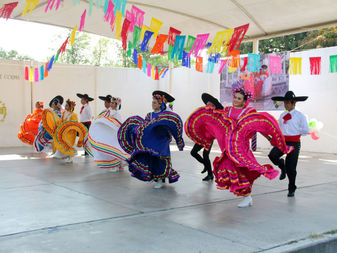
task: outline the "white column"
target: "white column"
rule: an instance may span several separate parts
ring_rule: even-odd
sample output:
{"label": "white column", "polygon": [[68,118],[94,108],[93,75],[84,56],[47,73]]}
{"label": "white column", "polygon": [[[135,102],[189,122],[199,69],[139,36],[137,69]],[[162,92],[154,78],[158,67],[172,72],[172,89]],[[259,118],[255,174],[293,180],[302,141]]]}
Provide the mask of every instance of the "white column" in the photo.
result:
{"label": "white column", "polygon": [[254,54],[258,54],[259,52],[259,40],[255,39],[253,41],[253,52]]}

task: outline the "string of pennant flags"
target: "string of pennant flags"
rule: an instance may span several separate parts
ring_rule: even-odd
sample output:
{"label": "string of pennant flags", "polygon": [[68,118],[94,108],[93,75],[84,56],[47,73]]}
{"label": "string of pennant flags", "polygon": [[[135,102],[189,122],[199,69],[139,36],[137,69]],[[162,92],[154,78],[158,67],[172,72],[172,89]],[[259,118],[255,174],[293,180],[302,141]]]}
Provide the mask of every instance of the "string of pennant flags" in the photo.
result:
{"label": "string of pennant flags", "polygon": [[[164,55],[164,46],[168,46],[167,58],[171,61],[176,62],[181,61],[183,67],[191,68],[191,57],[195,58],[195,67],[196,71],[208,73],[214,73],[216,64],[218,67],[218,73],[221,73],[225,66],[228,66],[228,71],[232,72],[239,68],[255,72],[260,70],[260,54],[249,54],[245,57],[243,66],[240,66],[240,51],[238,50],[245,35],[249,27],[249,24],[217,32],[213,38],[212,42],[208,42],[210,34],[199,34],[195,37],[190,35],[182,35],[180,31],[172,27],[169,28],[168,34],[163,34],[159,33],[163,22],[153,17],[149,27],[144,24],[144,20],[145,12],[134,5],[132,5],[130,10],[126,10],[126,6],[127,0],[89,0],[88,16],[91,16],[93,5],[104,10],[104,21],[108,23],[111,28],[111,32],[115,34],[115,38],[122,41],[122,47],[137,66],[141,70],[148,76],[156,80],[165,76],[169,68],[162,68],[152,65],[145,60],[142,54],[149,52],[153,55]],[[33,68],[30,66],[25,66],[25,79],[33,82],[37,82],[43,80],[56,62],[59,56],[65,52],[67,44],[73,45],[75,42],[76,30],[81,31],[84,27],[87,14],[86,8],[80,18],[80,26],[75,25],[70,35],[64,42],[54,56],[47,62],[38,67]],[[18,1],[2,5],[0,12],[0,18],[8,19],[18,4]],[[301,74],[301,58],[297,57],[290,57],[289,74]],[[317,75],[320,74],[320,57],[310,57],[310,66],[311,74]],[[27,0],[21,15],[30,14],[38,4],[40,0]],[[57,11],[60,6],[61,0],[49,0],[44,8],[45,13],[53,10]],[[270,65],[271,71],[278,72],[281,64],[281,59],[276,56],[270,56]],[[330,57],[330,72],[337,72],[337,54]],[[206,61],[200,56],[200,52],[204,49],[208,49],[208,55]],[[80,4],[80,0],[73,0],[71,4],[75,5]],[[155,40],[152,48],[150,48],[150,44],[151,39]],[[225,55],[226,59],[220,59],[221,54]],[[207,68],[203,68],[207,63]]]}

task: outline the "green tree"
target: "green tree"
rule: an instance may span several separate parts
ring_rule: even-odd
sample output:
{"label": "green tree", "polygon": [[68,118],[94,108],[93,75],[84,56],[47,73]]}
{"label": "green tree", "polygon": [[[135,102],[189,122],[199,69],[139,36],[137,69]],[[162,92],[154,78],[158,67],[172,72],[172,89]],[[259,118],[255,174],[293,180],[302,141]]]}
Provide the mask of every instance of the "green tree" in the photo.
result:
{"label": "green tree", "polygon": [[138,67],[134,64],[132,56],[133,50],[131,50],[131,56],[128,56],[126,51],[124,51],[124,50],[121,43],[119,41],[115,40],[114,41],[113,43],[116,49],[116,52],[117,56],[115,61],[113,60],[111,61],[113,65],[110,66],[112,66],[130,68],[135,68]]}
{"label": "green tree", "polygon": [[4,59],[21,60],[32,60],[34,59],[30,57],[25,55],[21,55],[15,50],[13,50],[7,51],[1,48],[0,49],[0,58]]}
{"label": "green tree", "polygon": [[302,46],[301,49],[305,49],[322,48],[328,47],[337,46],[337,26],[333,27],[331,27],[318,30],[316,30],[308,32],[306,37],[298,43]]}
{"label": "green tree", "polygon": [[261,40],[259,42],[259,52],[262,54],[266,54],[275,52],[290,51],[295,49],[299,47],[300,45],[300,41],[304,39],[306,37],[307,33],[308,32],[304,32],[300,33],[284,36],[267,39]]}
{"label": "green tree", "polygon": [[111,64],[111,60],[110,63],[107,55],[108,51],[108,50],[111,45],[110,40],[106,38],[100,38],[94,48],[92,57],[91,64],[96,66],[109,65]]}
{"label": "green tree", "polygon": [[245,54],[252,53],[253,51],[253,42],[249,41],[250,42],[242,42],[239,48],[240,54]]}
{"label": "green tree", "polygon": [[[88,47],[90,44],[90,38],[87,33],[82,33],[76,32],[75,41],[73,45],[68,44],[66,50],[64,54],[59,56],[58,61],[59,63],[74,64],[86,64],[90,63],[90,59],[88,51]],[[57,52],[58,48],[55,50],[55,54]]]}

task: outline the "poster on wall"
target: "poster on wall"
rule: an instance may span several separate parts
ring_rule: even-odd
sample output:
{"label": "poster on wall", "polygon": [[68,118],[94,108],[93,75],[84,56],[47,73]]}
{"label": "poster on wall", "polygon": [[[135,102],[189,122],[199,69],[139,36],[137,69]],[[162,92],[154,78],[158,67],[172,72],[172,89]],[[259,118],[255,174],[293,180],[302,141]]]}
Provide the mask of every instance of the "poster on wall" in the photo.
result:
{"label": "poster on wall", "polygon": [[[283,96],[289,89],[289,77],[288,73],[289,63],[289,52],[285,52],[283,53],[277,53],[262,55],[252,55],[248,57],[239,57],[240,64],[234,68],[229,66],[234,66],[230,62],[231,59],[228,59],[228,64],[222,69],[220,80],[220,102],[225,106],[231,105],[233,96],[233,90],[237,88],[243,88],[251,93],[250,106],[258,110],[284,110],[283,104],[275,104],[270,98],[274,96]],[[251,56],[259,56],[254,58],[255,62],[253,61]]]}

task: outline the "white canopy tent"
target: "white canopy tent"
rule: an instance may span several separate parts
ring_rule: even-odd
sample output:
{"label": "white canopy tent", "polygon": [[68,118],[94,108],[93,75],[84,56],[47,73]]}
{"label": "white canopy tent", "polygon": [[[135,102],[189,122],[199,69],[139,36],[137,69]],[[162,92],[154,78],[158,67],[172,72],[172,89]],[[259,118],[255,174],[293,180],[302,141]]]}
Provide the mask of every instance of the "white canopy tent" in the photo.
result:
{"label": "white canopy tent", "polygon": [[[145,12],[144,24],[149,26],[152,17],[156,18],[163,22],[160,33],[167,34],[170,26],[182,31],[182,34],[191,35],[206,33],[211,33],[209,41],[213,38],[216,32],[243,25],[249,23],[250,26],[246,35],[245,40],[251,40],[271,37],[329,26],[337,25],[336,11],[337,9],[337,1],[333,0],[256,0],[212,0],[208,1],[190,0],[172,0],[168,1],[160,0],[135,0],[127,2],[126,9],[130,9],[133,4]],[[80,18],[84,10],[89,8],[89,0],[81,0],[79,5],[73,5],[73,0],[63,0],[58,10],[53,9],[45,13],[44,10],[49,0],[40,0],[38,6],[29,14],[21,16],[22,11],[25,5],[26,1],[19,1],[19,5],[14,11],[11,17],[15,19],[54,25],[63,27],[72,28],[80,23]],[[108,23],[103,21],[103,10],[93,6],[91,16],[87,16],[84,28],[84,31],[113,38],[114,36]]]}

